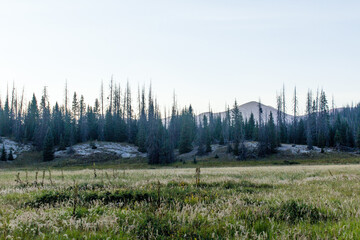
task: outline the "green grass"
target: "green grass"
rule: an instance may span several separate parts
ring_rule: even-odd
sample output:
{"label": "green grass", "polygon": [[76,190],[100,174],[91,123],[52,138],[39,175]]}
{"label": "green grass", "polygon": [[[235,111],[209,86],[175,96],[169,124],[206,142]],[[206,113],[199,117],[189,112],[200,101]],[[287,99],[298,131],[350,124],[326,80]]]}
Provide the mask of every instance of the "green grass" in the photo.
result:
{"label": "green grass", "polygon": [[[325,155],[315,158],[280,159],[272,158],[240,162],[227,159],[214,159],[207,157],[199,159],[198,164],[188,163],[176,163],[164,166],[149,166],[144,159],[129,160],[121,159],[96,161],[96,169],[90,164],[77,160],[59,160],[46,164],[36,164],[36,160],[15,164],[0,171],[0,239],[120,239],[335,239],[360,239],[360,225],[358,219],[360,212],[360,165],[357,165],[358,157],[354,155]],[[200,183],[196,185],[195,174],[195,167],[201,167]],[[70,167],[64,164],[69,161],[75,161]],[[18,173],[20,177],[20,182],[14,182]],[[42,177],[43,171],[38,169],[46,169],[44,180]],[[292,164],[285,161],[292,161],[300,164]]]}
{"label": "green grass", "polygon": [[223,155],[219,158],[216,158],[212,155],[197,157],[197,163],[194,164],[192,156],[185,158],[181,161],[169,164],[157,165],[149,165],[146,158],[134,158],[130,159],[116,158],[110,156],[83,158],[66,158],[56,159],[50,162],[43,162],[41,152],[25,152],[16,161],[4,163],[0,161],[0,169],[38,170],[51,168],[55,169],[76,170],[87,168],[88,169],[92,169],[95,163],[97,169],[144,169],[167,168],[182,168],[211,167],[215,168],[220,167],[237,167],[260,166],[272,166],[303,165],[318,165],[341,164],[360,164],[360,155],[353,153],[336,153],[338,152],[301,156],[285,156],[277,154],[265,158],[251,159],[243,161],[236,160],[231,156]]}

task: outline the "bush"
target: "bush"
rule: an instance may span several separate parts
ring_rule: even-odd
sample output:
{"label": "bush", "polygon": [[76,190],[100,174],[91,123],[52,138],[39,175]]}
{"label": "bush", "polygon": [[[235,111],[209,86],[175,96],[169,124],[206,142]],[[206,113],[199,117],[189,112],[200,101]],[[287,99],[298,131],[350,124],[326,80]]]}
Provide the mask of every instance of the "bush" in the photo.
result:
{"label": "bush", "polygon": [[310,221],[311,223],[315,223],[321,221],[319,220],[324,220],[328,219],[329,216],[316,207],[304,203],[298,202],[294,200],[290,200],[281,204],[279,208],[277,210],[273,209],[272,210],[273,214],[275,212],[274,216],[276,219],[288,222],[290,224],[297,223],[301,221]]}
{"label": "bush", "polygon": [[90,145],[91,149],[97,149],[97,147],[95,143],[94,142],[90,142]]}

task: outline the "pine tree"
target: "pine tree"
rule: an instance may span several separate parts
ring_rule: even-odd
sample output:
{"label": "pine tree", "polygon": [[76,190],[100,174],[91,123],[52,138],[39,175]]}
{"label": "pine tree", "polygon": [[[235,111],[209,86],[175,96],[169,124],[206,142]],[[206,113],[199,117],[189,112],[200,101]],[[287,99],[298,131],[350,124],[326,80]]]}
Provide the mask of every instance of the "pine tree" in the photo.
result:
{"label": "pine tree", "polygon": [[65,141],[62,135],[61,134],[60,139],[58,151],[66,150],[66,146]]}
{"label": "pine tree", "polygon": [[357,146],[360,150],[360,128],[358,128],[357,137]]}
{"label": "pine tree", "polygon": [[298,102],[296,88],[295,86],[294,92],[294,96],[293,103],[294,103],[293,110],[293,118],[292,135],[292,141],[294,144],[298,143],[298,137],[297,139],[298,134],[297,130],[298,126],[297,116],[298,108]]}
{"label": "pine tree", "polygon": [[52,132],[50,128],[49,127],[44,141],[43,152],[43,160],[46,161],[50,161],[54,159],[54,152],[53,147],[54,149],[54,143],[53,136]]}
{"label": "pine tree", "polygon": [[60,142],[60,137],[61,137],[64,130],[64,121],[62,113],[59,106],[57,102],[56,103],[53,109],[52,114],[51,127],[53,132],[54,138],[54,145],[58,145]]}
{"label": "pine tree", "polygon": [[297,143],[302,144],[306,144],[306,137],[305,124],[303,119],[300,119],[299,123],[298,124],[297,134],[296,139],[297,139]]}
{"label": "pine tree", "polygon": [[32,98],[32,100],[28,107],[27,114],[26,114],[24,122],[25,126],[25,136],[29,141],[33,140],[34,136],[34,132],[39,118],[39,114],[36,97],[35,98],[35,93]]}
{"label": "pine tree", "polygon": [[207,119],[206,115],[204,115],[203,119],[204,129],[203,127],[203,132],[205,140],[206,147],[205,148],[206,153],[208,153],[212,151],[211,144],[211,137],[209,128]]}
{"label": "pine tree", "polygon": [[268,125],[268,131],[267,133],[269,141],[269,148],[270,152],[274,153],[276,150],[277,145],[276,134],[276,129],[272,112],[270,112],[269,120]]}
{"label": "pine tree", "polygon": [[170,139],[169,134],[167,130],[162,124],[160,119],[158,120],[159,128],[159,136],[160,134],[162,139],[161,144],[161,148],[160,159],[161,163],[167,163],[165,164],[171,163],[175,161],[174,153],[174,149],[170,141]]}
{"label": "pine tree", "polygon": [[187,124],[189,123],[183,123],[182,129],[180,137],[179,148],[179,153],[181,154],[190,152],[192,150],[191,141],[191,133],[190,126]]}
{"label": "pine tree", "polygon": [[336,130],[334,138],[335,145],[337,148],[340,147],[341,143],[341,136],[339,130]]}
{"label": "pine tree", "polygon": [[306,138],[307,148],[310,150],[314,149],[313,148],[313,138],[312,123],[315,121],[313,121],[312,102],[312,94],[310,90],[309,90],[307,94],[307,98],[306,109],[307,118],[306,123],[307,123],[306,132]]}
{"label": "pine tree", "polygon": [[[79,126],[79,130],[78,135],[79,133],[78,140],[80,142],[85,142],[88,138],[88,128],[86,119],[85,114],[86,116],[86,106],[83,95],[81,95],[79,105]],[[55,142],[56,144],[56,141]]]}
{"label": "pine tree", "polygon": [[157,113],[156,105],[154,102],[152,94],[151,88],[151,86],[149,90],[148,109],[148,131],[146,145],[147,145],[147,149],[148,163],[151,164],[157,164],[161,163],[161,156],[163,152],[164,149],[162,148],[161,141],[163,139],[161,125],[161,120],[157,118],[159,118],[158,111]]}
{"label": "pine tree", "polygon": [[230,127],[231,123],[231,119],[230,110],[229,106],[227,106],[226,111],[225,118],[223,122],[223,129],[224,143],[227,144],[227,151],[228,153],[232,152],[232,148],[230,143],[231,139],[231,129]]}
{"label": "pine tree", "polygon": [[319,125],[318,130],[318,147],[323,148],[329,143],[328,135],[329,125],[329,115],[328,104],[326,96],[324,91],[322,90],[320,94],[320,98],[319,111],[320,109],[318,120]]}
{"label": "pine tree", "polygon": [[15,160],[14,159],[13,153],[11,148],[8,155],[8,160],[11,161]]}
{"label": "pine tree", "polygon": [[42,150],[43,146],[44,139],[46,135],[48,129],[50,125],[51,115],[50,109],[50,105],[48,99],[47,88],[45,87],[44,86],[43,93],[40,104],[40,120],[35,129],[36,135],[34,136],[35,144],[36,145],[38,150]]}
{"label": "pine tree", "polygon": [[249,140],[254,140],[255,136],[255,132],[254,134],[255,128],[255,120],[254,115],[251,111],[250,117],[247,123],[246,135],[246,139]]}
{"label": "pine tree", "polygon": [[2,148],[1,155],[1,161],[6,161],[7,159],[5,147],[4,143]]}
{"label": "pine tree", "polygon": [[262,157],[266,155],[267,154],[269,149],[268,146],[268,141],[265,129],[263,122],[263,115],[262,117],[263,112],[262,105],[260,101],[259,100],[258,107],[259,114],[258,129],[258,144],[257,148],[258,152],[258,156]]}
{"label": "pine tree", "polygon": [[355,141],[353,133],[351,129],[349,128],[347,128],[346,135],[346,145],[351,148],[355,147]]}
{"label": "pine tree", "polygon": [[145,153],[147,149],[146,144],[147,134],[147,121],[146,117],[145,100],[145,89],[143,89],[142,92],[141,96],[140,111],[140,118],[138,122],[138,126],[137,141],[138,151]]}
{"label": "pine tree", "polygon": [[75,120],[79,119],[78,118],[79,110],[79,103],[77,98],[77,94],[78,93],[74,92],[72,104],[72,115]]}
{"label": "pine tree", "polygon": [[235,101],[232,111],[232,125],[233,133],[232,133],[234,141],[233,148],[233,152],[235,156],[238,156],[239,154],[239,148],[240,144],[244,139],[243,120],[242,115],[239,109],[239,107],[236,100]]}
{"label": "pine tree", "polygon": [[106,142],[107,141],[113,141],[114,139],[114,128],[113,117],[110,111],[111,110],[107,110],[106,113],[105,120],[104,133]]}
{"label": "pine tree", "polygon": [[180,154],[187,153],[191,151],[192,149],[192,143],[193,137],[195,134],[193,128],[193,117],[191,107],[190,105],[189,109],[184,109],[182,113],[181,120],[182,118],[182,125],[180,137],[179,146],[179,150]]}
{"label": "pine tree", "polygon": [[9,102],[9,99],[8,94],[6,97],[4,109],[2,112],[1,127],[0,125],[1,131],[2,136],[9,136],[11,132],[10,112]]}

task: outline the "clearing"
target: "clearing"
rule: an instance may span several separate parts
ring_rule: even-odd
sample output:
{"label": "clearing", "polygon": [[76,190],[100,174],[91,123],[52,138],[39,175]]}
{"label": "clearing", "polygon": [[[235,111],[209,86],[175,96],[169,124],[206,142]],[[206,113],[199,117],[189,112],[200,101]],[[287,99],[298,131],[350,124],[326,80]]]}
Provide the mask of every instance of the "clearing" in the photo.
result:
{"label": "clearing", "polygon": [[309,166],[300,165],[284,166],[234,167],[201,168],[199,174],[188,164],[188,168],[134,169],[112,169],[97,165],[92,169],[70,170],[72,169],[32,170],[27,171],[16,169],[0,170],[0,238],[15,239],[70,239],[74,238],[101,239],[226,239],[327,239],[331,238],[360,239],[360,197],[360,164]]}

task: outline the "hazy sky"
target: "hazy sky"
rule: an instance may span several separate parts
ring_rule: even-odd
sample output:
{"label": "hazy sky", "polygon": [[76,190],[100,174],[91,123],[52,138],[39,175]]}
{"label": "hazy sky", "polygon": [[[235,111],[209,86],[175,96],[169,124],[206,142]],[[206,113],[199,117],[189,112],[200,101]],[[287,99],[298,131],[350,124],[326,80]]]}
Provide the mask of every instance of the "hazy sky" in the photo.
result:
{"label": "hazy sky", "polygon": [[[69,89],[85,96],[85,100],[92,104],[99,95],[99,88],[102,79],[107,87],[111,74],[123,87],[129,79],[135,97],[138,84],[148,86],[151,81],[159,102],[163,106],[170,106],[174,88],[178,97],[179,105],[193,104],[197,112],[206,111],[210,102],[214,111],[223,111],[226,102],[232,104],[236,97],[240,104],[261,98],[262,102],[274,106],[276,102],[276,92],[285,84],[289,102],[296,84],[300,97],[304,97],[308,88],[324,88],[330,98],[333,93],[337,106],[360,101],[360,1],[294,1],[261,1],[257,0],[241,1],[184,0],[144,1],[94,1],[90,0],[32,1],[0,0],[0,89],[3,100],[6,90],[6,84],[14,81],[19,90],[24,85],[28,100],[34,91],[39,97],[43,86],[48,86],[51,103],[63,100],[64,79],[68,79]],[[305,99],[301,99],[299,104],[304,105]]]}

